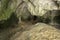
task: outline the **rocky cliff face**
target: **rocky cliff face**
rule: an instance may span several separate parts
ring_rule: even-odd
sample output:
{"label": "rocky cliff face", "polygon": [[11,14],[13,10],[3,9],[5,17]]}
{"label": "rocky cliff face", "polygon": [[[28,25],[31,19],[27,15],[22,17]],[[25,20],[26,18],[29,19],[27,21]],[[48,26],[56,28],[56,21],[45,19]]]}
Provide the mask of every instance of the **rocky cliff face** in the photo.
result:
{"label": "rocky cliff face", "polygon": [[[42,16],[43,18],[51,20],[52,19],[53,20],[52,18],[54,18],[56,16],[55,14],[57,14],[57,17],[60,14],[60,12],[59,13],[57,13],[58,10],[60,10],[59,8],[60,6],[59,5],[60,4],[60,1],[59,0],[20,0],[19,2],[17,1],[19,6],[20,6],[18,7],[16,12],[21,21],[21,17],[25,17],[27,19],[27,17],[29,17],[29,16],[32,17],[30,16],[30,13],[31,15],[35,15],[35,16]],[[54,17],[52,16],[55,15]],[[50,16],[49,14],[51,14]],[[54,14],[52,15],[52,14]],[[20,2],[20,3],[19,3]],[[56,12],[56,13],[55,12]],[[27,15],[26,15],[27,14]],[[46,18],[45,18],[46,17]]]}
{"label": "rocky cliff face", "polygon": [[31,0],[27,2],[26,2],[28,6],[28,8],[32,15],[34,15],[43,16],[47,11],[52,10],[57,10],[58,8],[52,0],[32,0],[34,1]]}
{"label": "rocky cliff face", "polygon": [[[0,26],[2,26],[2,28],[6,25],[8,25],[6,27],[8,26],[8,28],[5,29],[5,28],[4,29],[0,29],[0,40],[60,40],[60,30],[59,29],[60,29],[60,18],[59,17],[60,17],[60,9],[59,8],[60,7],[60,1],[59,0],[11,0],[11,3],[10,6],[9,6],[11,9],[15,9],[11,12],[15,14],[12,14],[11,18],[6,21],[5,22],[4,25],[0,25]],[[56,23],[56,22],[59,22],[59,26],[57,28],[59,28],[59,29],[56,29],[55,26],[48,25],[51,22],[51,23]],[[35,20],[38,20],[38,23],[37,22],[36,23],[34,23],[35,22]],[[30,18],[34,20],[30,21]],[[22,23],[21,20],[25,20]],[[17,21],[20,21],[20,23],[18,24],[18,22]],[[59,19],[57,21],[54,20]],[[45,23],[41,23],[41,21]],[[17,17],[20,19],[18,20]],[[11,23],[12,21],[13,23]],[[47,24],[45,24],[47,22]],[[16,25],[17,23],[18,25]],[[11,27],[9,27],[10,25]],[[13,15],[16,14],[16,15]],[[28,22],[27,21],[28,20]],[[4,21],[2,23],[4,22]],[[9,15],[8,16],[9,16]],[[16,16],[17,15],[17,16]],[[42,20],[41,20],[42,19]],[[14,21],[14,22],[13,22]],[[54,21],[54,22],[53,22]],[[1,22],[0,22],[1,23]],[[25,22],[25,23],[24,22]],[[40,23],[39,22],[40,22]],[[11,26],[12,25],[12,26]]]}
{"label": "rocky cliff face", "polygon": [[[23,0],[24,2],[23,3],[26,4],[26,5],[28,9],[32,15],[36,15],[40,16],[44,15],[47,11],[52,10],[58,10],[58,8],[56,4],[55,5],[55,1],[51,0]],[[21,3],[23,2],[21,0],[18,2],[18,5],[20,1]],[[60,2],[58,1],[57,1],[58,3]]]}
{"label": "rocky cliff face", "polygon": [[22,15],[23,15],[23,13],[23,12],[27,12],[28,13],[24,13],[25,14],[29,14],[29,11],[31,15],[42,16],[45,14],[46,14],[46,12],[53,10],[59,10],[60,5],[59,7],[60,3],[60,1],[58,0],[11,0],[9,5],[11,9],[15,10],[12,12],[16,12],[18,17]]}

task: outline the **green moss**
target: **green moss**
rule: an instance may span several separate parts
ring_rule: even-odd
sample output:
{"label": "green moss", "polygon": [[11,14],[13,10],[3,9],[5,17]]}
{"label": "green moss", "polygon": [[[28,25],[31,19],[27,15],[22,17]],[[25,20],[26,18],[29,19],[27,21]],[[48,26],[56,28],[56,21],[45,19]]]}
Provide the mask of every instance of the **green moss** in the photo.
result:
{"label": "green moss", "polygon": [[1,14],[0,19],[1,20],[5,20],[10,17],[10,16],[13,11],[10,9],[5,10],[7,11],[3,11],[5,12]]}
{"label": "green moss", "polygon": [[12,9],[10,5],[9,5],[11,1],[12,0],[1,0],[1,6],[0,10],[1,8],[0,13],[0,21],[3,20],[7,20],[11,15],[13,11],[14,13],[14,11],[16,7],[14,6]]}

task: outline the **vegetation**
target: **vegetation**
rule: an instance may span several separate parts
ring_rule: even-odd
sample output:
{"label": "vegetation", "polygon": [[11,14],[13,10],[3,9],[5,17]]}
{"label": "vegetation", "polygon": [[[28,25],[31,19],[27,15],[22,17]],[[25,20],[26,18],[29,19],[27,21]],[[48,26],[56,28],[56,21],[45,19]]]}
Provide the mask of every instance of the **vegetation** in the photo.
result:
{"label": "vegetation", "polygon": [[14,5],[12,9],[11,6],[11,0],[1,0],[1,5],[0,10],[1,8],[0,13],[0,21],[3,20],[7,20],[10,16],[13,11],[14,13],[15,8],[14,10],[15,6]]}
{"label": "vegetation", "polygon": [[[16,7],[15,6],[16,4],[12,6],[14,7],[11,7],[12,3],[13,3],[12,0],[1,0],[1,4],[0,11],[0,28],[4,28],[2,27],[7,28],[9,26],[13,25],[15,21],[16,22],[18,20],[16,14],[15,16],[15,12],[14,11]],[[15,1],[16,0],[14,0],[14,1]]]}

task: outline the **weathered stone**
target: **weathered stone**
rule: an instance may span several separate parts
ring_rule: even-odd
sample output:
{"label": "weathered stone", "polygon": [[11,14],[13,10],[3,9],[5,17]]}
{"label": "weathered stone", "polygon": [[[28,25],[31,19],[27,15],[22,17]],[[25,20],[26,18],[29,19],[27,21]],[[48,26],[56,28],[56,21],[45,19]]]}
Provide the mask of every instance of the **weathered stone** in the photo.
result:
{"label": "weathered stone", "polygon": [[59,24],[60,21],[58,23],[58,19],[59,21],[60,19],[59,16],[60,18],[60,10],[51,10],[47,12],[47,13],[43,15],[44,19],[42,20],[47,21],[48,21],[49,24],[54,25],[59,25],[60,23]]}
{"label": "weathered stone", "polygon": [[[21,5],[25,5],[25,7],[27,7],[28,11],[30,11],[31,14],[33,15],[37,15],[37,16],[43,16],[46,12],[50,10],[58,10],[58,8],[54,2],[55,0],[54,1],[53,0],[17,0],[17,5],[19,5],[20,3],[23,3],[20,5],[21,7],[19,7],[17,10],[19,10],[17,13],[19,12],[19,14],[23,14],[20,12],[19,11],[21,11],[21,10],[19,10],[20,8],[22,9],[23,8],[24,10],[26,9],[23,8],[24,6],[21,6]],[[22,10],[24,12],[24,11]],[[59,2],[59,1],[58,1]],[[21,7],[22,7],[22,8]]]}
{"label": "weathered stone", "polygon": [[25,1],[28,6],[28,10],[32,13],[30,14],[35,15],[41,16],[45,14],[48,10],[57,10],[58,8],[52,0],[32,0],[28,1],[30,0],[26,1],[26,0]]}
{"label": "weathered stone", "polygon": [[34,25],[33,26],[30,30],[27,30],[23,32],[20,34],[20,32],[18,32],[14,35],[16,36],[11,37],[11,39],[9,40],[60,40],[60,31],[57,29],[49,25],[42,23],[38,23]]}

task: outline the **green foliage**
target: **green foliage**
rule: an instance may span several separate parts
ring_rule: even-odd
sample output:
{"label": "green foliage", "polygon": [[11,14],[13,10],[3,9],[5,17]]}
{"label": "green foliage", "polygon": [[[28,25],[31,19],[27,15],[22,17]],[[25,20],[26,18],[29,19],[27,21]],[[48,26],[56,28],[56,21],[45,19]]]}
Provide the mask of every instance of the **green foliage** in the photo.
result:
{"label": "green foliage", "polygon": [[9,4],[9,0],[1,0],[1,6],[2,10],[3,10],[7,9]]}
{"label": "green foliage", "polygon": [[0,21],[3,20],[7,20],[11,15],[13,11],[14,13],[15,8],[14,10],[15,5],[12,9],[11,6],[11,0],[1,0],[1,4],[0,13]]}
{"label": "green foliage", "polygon": [[13,11],[14,10],[8,9],[7,10],[3,10],[5,11],[0,15],[0,20],[5,20],[10,17],[10,16]]}

